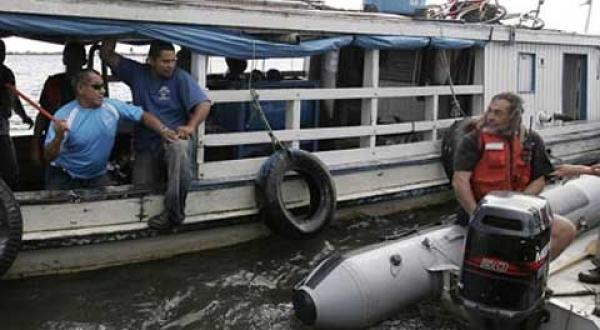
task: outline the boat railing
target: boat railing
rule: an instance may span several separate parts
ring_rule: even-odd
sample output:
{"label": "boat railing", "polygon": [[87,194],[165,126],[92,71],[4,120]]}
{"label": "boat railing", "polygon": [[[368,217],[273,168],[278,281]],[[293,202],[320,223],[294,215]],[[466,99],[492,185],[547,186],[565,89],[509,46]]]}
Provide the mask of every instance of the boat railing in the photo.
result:
{"label": "boat railing", "polygon": [[[360,138],[360,145],[355,148],[339,150],[318,151],[314,153],[331,168],[371,161],[378,162],[400,158],[407,159],[430,155],[439,155],[439,147],[440,131],[449,126],[458,118],[439,118],[440,97],[453,95],[450,86],[426,86],[422,87],[381,87],[318,89],[265,89],[257,91],[261,101],[287,101],[285,113],[285,129],[275,131],[276,138],[297,149],[302,141],[307,141],[348,138]],[[206,134],[201,127],[199,136],[198,153],[198,177],[202,179],[218,179],[251,176],[255,175],[266,157],[204,162],[205,148],[271,143],[268,135],[263,131]],[[361,116],[363,121],[360,126],[301,128],[301,102],[308,100],[354,100],[362,98]],[[425,101],[423,120],[389,124],[377,123],[379,100],[403,98],[423,97]],[[210,91],[210,98],[215,103],[237,103],[250,102],[252,99],[249,90]],[[376,137],[407,133],[422,132],[426,138],[417,142],[388,145],[378,145]],[[459,95],[470,95],[476,98],[483,98],[484,89],[482,85],[463,85],[454,87],[454,94]]]}

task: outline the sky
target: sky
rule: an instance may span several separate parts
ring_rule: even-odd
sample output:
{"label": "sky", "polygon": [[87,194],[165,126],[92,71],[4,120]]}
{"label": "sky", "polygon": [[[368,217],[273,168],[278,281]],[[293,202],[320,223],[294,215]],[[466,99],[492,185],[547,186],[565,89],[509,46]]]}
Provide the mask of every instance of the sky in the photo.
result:
{"label": "sky", "polygon": [[[572,32],[584,33],[587,14],[589,6],[584,4],[587,0],[546,0],[540,11],[540,16],[546,23],[546,28],[561,30]],[[54,51],[58,52],[62,51],[62,46],[46,43],[27,40],[13,37],[5,39],[8,51],[16,52],[33,51]],[[538,0],[496,0],[502,5],[506,7],[509,13],[519,13],[528,11],[536,8]],[[593,4],[589,30],[588,33],[600,35],[600,0],[591,0]],[[346,9],[353,9],[357,10],[361,8],[362,0],[325,0],[325,3],[331,6]],[[426,4],[436,4],[445,2],[445,0],[426,0]],[[130,47],[121,45],[116,49],[121,52],[128,50]],[[405,0],[408,1],[420,1],[418,0]],[[399,0],[389,0],[392,1],[401,1]]]}

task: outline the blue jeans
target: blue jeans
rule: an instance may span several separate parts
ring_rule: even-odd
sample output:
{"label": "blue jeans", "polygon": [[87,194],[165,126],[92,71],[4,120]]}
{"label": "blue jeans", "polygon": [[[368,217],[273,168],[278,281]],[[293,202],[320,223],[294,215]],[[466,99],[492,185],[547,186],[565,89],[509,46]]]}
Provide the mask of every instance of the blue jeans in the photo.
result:
{"label": "blue jeans", "polygon": [[164,197],[164,207],[170,221],[176,224],[182,223],[185,218],[185,206],[187,195],[192,179],[192,169],[190,165],[190,148],[191,140],[179,140],[172,143],[165,143],[158,152],[145,151],[141,151],[136,152],[133,172],[133,182],[136,187],[146,188],[155,187],[164,182],[166,173],[166,191]]}
{"label": "blue jeans", "polygon": [[113,183],[107,175],[103,175],[89,179],[72,178],[64,169],[49,165],[46,171],[46,181],[45,185],[47,190],[64,190],[84,188],[96,188],[110,185]]}

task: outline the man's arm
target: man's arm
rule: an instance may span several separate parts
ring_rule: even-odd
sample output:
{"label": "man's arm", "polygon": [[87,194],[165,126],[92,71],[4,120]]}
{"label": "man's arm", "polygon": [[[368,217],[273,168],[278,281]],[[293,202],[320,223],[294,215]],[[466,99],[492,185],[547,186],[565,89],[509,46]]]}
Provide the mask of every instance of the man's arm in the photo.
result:
{"label": "man's arm", "polygon": [[100,50],[100,56],[103,61],[108,64],[112,69],[116,68],[120,64],[121,56],[115,52],[116,40],[113,39],[103,40]]}
{"label": "man's arm", "polygon": [[196,106],[192,112],[192,115],[188,122],[185,126],[181,126],[177,128],[177,133],[180,139],[188,139],[197,129],[200,123],[204,121],[208,115],[210,111],[211,106],[209,101],[205,101],[200,103]]}
{"label": "man's arm", "polygon": [[527,187],[523,192],[524,193],[534,195],[538,195],[543,189],[545,185],[545,176],[541,176],[530,183]]}
{"label": "man's arm", "polygon": [[31,154],[32,160],[39,162],[40,152],[40,139],[44,130],[48,127],[49,121],[47,118],[40,114],[39,113],[36,117],[34,126],[32,143]]}
{"label": "man's arm", "polygon": [[452,185],[457,199],[460,204],[469,215],[472,215],[477,205],[474,195],[472,191],[470,181],[473,172],[463,171],[455,171],[452,180]]}
{"label": "man's arm", "polygon": [[45,157],[48,162],[53,161],[59,155],[63,139],[67,130],[67,124],[65,120],[58,120],[53,122],[53,127],[55,131],[55,135],[53,140],[45,146],[44,153]]}
{"label": "man's arm", "polygon": [[25,124],[29,125],[30,130],[34,124],[33,120],[27,115],[21,102],[18,96],[14,95],[13,94],[14,100],[14,111],[22,120]]}
{"label": "man's arm", "polygon": [[164,125],[157,117],[152,114],[148,112],[144,112],[142,116],[142,121],[144,125],[150,128],[156,132],[164,139],[168,142],[173,142],[178,140],[178,136],[176,132],[173,131]]}
{"label": "man's arm", "polygon": [[594,169],[598,167],[598,165],[591,166],[581,165],[563,164],[555,167],[555,171],[550,174],[553,176],[563,177],[567,177],[581,175],[585,174],[594,175],[598,175],[597,170]]}

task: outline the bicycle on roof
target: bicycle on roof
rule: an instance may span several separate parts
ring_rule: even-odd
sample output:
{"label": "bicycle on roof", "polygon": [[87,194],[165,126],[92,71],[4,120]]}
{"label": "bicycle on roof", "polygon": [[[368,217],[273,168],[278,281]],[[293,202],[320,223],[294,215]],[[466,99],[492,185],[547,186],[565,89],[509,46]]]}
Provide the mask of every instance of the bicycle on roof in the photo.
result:
{"label": "bicycle on roof", "polygon": [[545,26],[545,22],[539,17],[540,9],[544,2],[544,0],[538,0],[537,8],[529,11],[525,13],[511,13],[506,15],[502,20],[502,24],[514,26],[518,28],[524,28],[528,29],[537,30],[541,29]]}
{"label": "bicycle on roof", "polygon": [[497,0],[465,0],[461,1],[457,0],[447,0],[446,3],[439,5],[428,5],[425,9],[425,17],[429,19],[446,20],[455,20],[465,22],[487,23],[488,24],[497,22],[503,18],[507,13],[506,8],[498,4]]}

